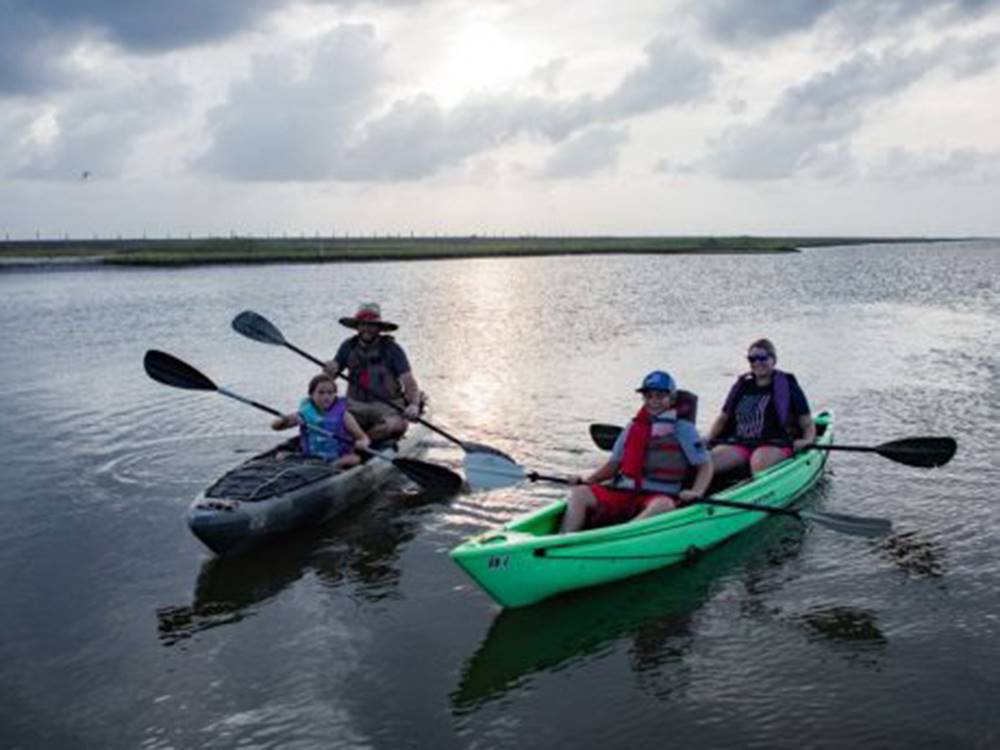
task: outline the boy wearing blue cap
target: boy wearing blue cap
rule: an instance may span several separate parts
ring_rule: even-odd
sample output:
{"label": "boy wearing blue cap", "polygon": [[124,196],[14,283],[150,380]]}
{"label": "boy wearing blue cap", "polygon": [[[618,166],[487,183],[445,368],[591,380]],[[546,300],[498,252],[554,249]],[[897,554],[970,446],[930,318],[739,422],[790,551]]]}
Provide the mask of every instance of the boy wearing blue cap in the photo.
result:
{"label": "boy wearing blue cap", "polygon": [[[658,370],[648,374],[637,391],[642,394],[644,404],[618,437],[608,461],[586,478],[577,478],[577,484],[570,496],[559,533],[578,531],[589,521],[591,528],[642,519],[680,507],[686,502],[705,494],[713,477],[712,461],[692,421],[678,419],[675,407],[676,383],[668,373]],[[681,489],[688,470],[691,466],[698,467],[691,489]]]}

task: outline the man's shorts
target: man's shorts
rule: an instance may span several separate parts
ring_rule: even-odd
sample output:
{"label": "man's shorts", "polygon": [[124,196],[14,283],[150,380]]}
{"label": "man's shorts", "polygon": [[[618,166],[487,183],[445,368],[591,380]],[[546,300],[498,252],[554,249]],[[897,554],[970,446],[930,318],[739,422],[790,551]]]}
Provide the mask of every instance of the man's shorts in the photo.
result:
{"label": "man's shorts", "polygon": [[[348,410],[357,421],[362,430],[368,431],[388,418],[402,416],[400,412],[387,404],[379,401],[357,401],[348,399]],[[404,406],[402,399],[393,402],[402,410]]]}

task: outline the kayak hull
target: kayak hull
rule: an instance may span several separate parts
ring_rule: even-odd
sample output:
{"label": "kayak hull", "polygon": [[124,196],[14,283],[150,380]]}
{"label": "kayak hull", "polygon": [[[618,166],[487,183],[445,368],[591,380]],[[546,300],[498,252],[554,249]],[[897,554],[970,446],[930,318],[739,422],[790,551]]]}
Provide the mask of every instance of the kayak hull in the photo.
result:
{"label": "kayak hull", "polygon": [[[513,608],[530,605],[568,591],[612,582],[689,560],[768,517],[763,512],[697,504],[639,521],[562,535],[556,533],[566,502],[561,500],[494,530],[470,539],[451,551],[452,560],[501,606]],[[713,494],[722,499],[780,508],[787,507],[816,484],[824,469],[828,451],[805,451],[755,477]],[[825,411],[816,417],[820,433],[818,443],[833,444],[833,414]]]}
{"label": "kayak hull", "polygon": [[[335,472],[321,460],[305,458],[289,448],[291,441],[252,458],[228,472],[194,499],[187,513],[187,522],[193,535],[218,556],[231,556],[243,553],[278,535],[325,521],[361,504],[381,487],[402,476],[391,462],[376,457],[346,471]],[[427,432],[423,425],[413,424],[395,449],[383,451],[390,457],[414,457],[422,451]]]}

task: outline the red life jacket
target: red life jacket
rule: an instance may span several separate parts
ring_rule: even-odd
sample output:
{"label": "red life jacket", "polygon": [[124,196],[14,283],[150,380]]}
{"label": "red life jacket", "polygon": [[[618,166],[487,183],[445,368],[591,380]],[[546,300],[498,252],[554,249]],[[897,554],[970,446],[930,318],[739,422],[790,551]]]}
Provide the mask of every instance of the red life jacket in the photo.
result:
{"label": "red life jacket", "polygon": [[659,434],[653,435],[654,419],[643,406],[637,413],[626,437],[621,466],[621,473],[633,481],[637,491],[641,490],[644,479],[675,485],[680,489],[690,466],[689,462],[676,435],[676,412],[671,410],[663,413],[655,418]]}

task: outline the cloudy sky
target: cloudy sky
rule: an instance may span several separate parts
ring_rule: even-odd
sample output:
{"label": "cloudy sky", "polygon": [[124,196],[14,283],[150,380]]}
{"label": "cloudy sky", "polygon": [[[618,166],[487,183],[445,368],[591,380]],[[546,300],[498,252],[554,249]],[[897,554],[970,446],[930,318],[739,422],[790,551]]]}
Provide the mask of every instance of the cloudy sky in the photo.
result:
{"label": "cloudy sky", "polygon": [[384,0],[0,0],[0,237],[171,236],[237,234],[761,234],[1000,235],[1000,0]]}

